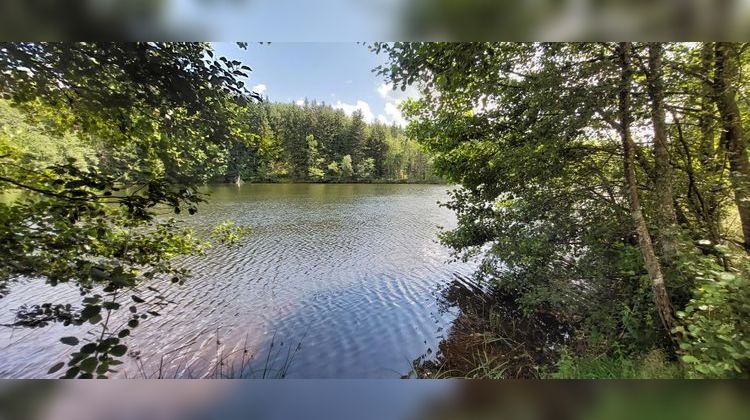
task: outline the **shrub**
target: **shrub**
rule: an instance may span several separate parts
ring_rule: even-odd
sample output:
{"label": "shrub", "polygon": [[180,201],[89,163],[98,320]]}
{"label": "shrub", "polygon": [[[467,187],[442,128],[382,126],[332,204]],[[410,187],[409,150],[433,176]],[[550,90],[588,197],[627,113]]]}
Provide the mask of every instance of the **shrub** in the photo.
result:
{"label": "shrub", "polygon": [[705,378],[750,378],[750,327],[747,321],[750,317],[750,284],[748,274],[750,268],[746,256],[734,253],[725,247],[716,247],[723,257],[736,262],[737,269],[726,271],[709,257],[699,256],[684,263],[685,269],[692,271],[696,281],[693,296],[683,310],[675,312],[682,325],[675,327],[673,331],[681,337],[679,345],[682,360],[685,364],[690,377]]}

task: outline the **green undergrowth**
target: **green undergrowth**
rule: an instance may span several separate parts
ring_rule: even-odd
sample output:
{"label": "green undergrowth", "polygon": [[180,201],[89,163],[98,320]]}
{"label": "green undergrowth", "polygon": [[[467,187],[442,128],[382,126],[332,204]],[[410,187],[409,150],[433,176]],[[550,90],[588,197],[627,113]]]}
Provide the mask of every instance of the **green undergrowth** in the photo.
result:
{"label": "green undergrowth", "polygon": [[669,361],[662,350],[653,350],[645,354],[637,356],[630,356],[622,354],[602,354],[598,355],[592,354],[576,355],[566,350],[562,352],[559,360],[556,366],[543,376],[552,379],[677,379],[685,377],[678,362]]}

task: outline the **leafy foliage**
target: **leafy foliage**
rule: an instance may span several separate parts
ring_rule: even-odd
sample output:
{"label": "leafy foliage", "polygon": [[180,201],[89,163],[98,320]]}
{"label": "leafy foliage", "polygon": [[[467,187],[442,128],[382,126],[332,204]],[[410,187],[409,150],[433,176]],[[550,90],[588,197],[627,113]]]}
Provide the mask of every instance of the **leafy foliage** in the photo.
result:
{"label": "leafy foliage", "polygon": [[[695,376],[747,376],[746,313],[747,255],[736,250],[743,238],[730,221],[738,208],[743,221],[742,163],[736,156],[748,153],[732,134],[743,132],[737,125],[747,120],[748,103],[741,99],[748,86],[743,72],[722,71],[725,62],[747,70],[747,47],[721,44],[623,44],[632,50],[632,62],[620,59],[623,45],[604,43],[394,43],[372,44],[373,51],[386,54],[390,62],[377,70],[389,81],[400,87],[417,86],[422,96],[405,104],[409,136],[416,138],[432,154],[436,173],[461,186],[444,205],[458,214],[458,227],[442,234],[442,241],[454,249],[456,258],[478,258],[481,262],[477,276],[496,292],[513,296],[512,305],[520,305],[526,316],[554,316],[574,328],[573,340],[577,354],[596,347],[592,353],[614,358],[616,348],[626,360],[634,360],[653,349],[662,349],[668,360],[680,358]],[[620,141],[625,120],[635,144],[632,163],[626,159]],[[661,321],[671,307],[679,311],[676,332],[663,327]],[[670,305],[659,305],[655,285],[663,284],[653,269],[662,272]],[[658,127],[665,128],[665,150],[656,150],[654,139]],[[647,268],[645,247],[653,243],[658,255]],[[663,65],[654,71],[654,53],[664,49]],[[675,221],[665,223],[664,210],[671,212]],[[625,178],[629,166],[634,169],[634,177]],[[731,116],[734,103],[741,118]],[[665,184],[673,196],[665,201]],[[717,94],[716,86],[729,86]],[[663,98],[661,111],[655,98]]]}
{"label": "leafy foliage", "polygon": [[[143,320],[160,315],[157,308],[167,304],[161,296],[147,302],[137,294],[138,285],[160,277],[180,284],[190,273],[170,263],[176,256],[201,253],[207,243],[167,215],[185,210],[192,215],[204,199],[197,191],[198,185],[223,169],[220,164],[232,144],[243,140],[237,110],[253,99],[239,79],[250,69],[235,61],[214,57],[208,44],[158,43],[2,43],[0,52],[3,131],[0,136],[0,192],[12,195],[0,203],[0,285],[22,278],[38,278],[53,286],[62,283],[74,283],[83,295],[81,308],[44,303],[20,308],[14,326],[34,327],[57,321],[65,325],[91,325],[97,330],[93,340],[84,342],[78,337],[63,337],[60,343],[79,347],[65,364],[57,363],[49,370],[52,374],[66,367],[63,378],[107,378],[128,350],[124,341]],[[113,328],[109,323],[112,314],[124,308],[129,301],[127,327]],[[227,227],[221,239],[237,240],[237,230]],[[27,138],[50,149],[31,144]]]}
{"label": "leafy foliage", "polygon": [[247,226],[238,226],[232,219],[221,223],[215,227],[211,233],[212,239],[222,244],[235,245],[245,236],[249,235],[253,230]]}
{"label": "leafy foliage", "polygon": [[740,265],[736,270],[726,271],[712,259],[700,256],[685,259],[682,266],[683,270],[690,272],[696,280],[694,295],[677,315],[684,324],[675,328],[675,332],[680,333],[682,337],[679,345],[681,350],[681,359],[688,368],[690,376],[708,378],[747,378],[750,370],[750,327],[747,322],[750,316],[750,301],[749,266],[744,255],[740,255],[723,246],[720,250],[725,258],[739,261]]}

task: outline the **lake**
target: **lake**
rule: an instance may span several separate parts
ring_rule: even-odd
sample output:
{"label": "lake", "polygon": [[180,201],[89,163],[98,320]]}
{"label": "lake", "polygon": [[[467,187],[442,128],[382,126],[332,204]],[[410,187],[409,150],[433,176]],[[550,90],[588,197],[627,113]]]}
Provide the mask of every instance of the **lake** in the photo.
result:
{"label": "lake", "polygon": [[[439,227],[454,228],[455,216],[436,202],[447,200],[447,185],[361,184],[246,184],[209,187],[209,202],[200,206],[198,214],[182,219],[202,230],[229,218],[253,227],[253,233],[235,247],[212,247],[205,256],[184,258],[178,262],[194,274],[181,286],[155,280],[151,285],[156,291],[143,289],[141,296],[152,302],[158,293],[174,303],[160,309],[161,316],[144,321],[127,340],[129,353],[118,375],[130,377],[154,376],[154,372],[180,377],[211,376],[210,370],[224,360],[221,371],[234,376],[241,361],[251,360],[242,375],[253,377],[330,378],[396,378],[408,372],[413,359],[434,350],[456,314],[439,309],[437,297],[456,274],[467,275],[475,268],[470,264],[450,261],[450,251],[436,241]],[[72,349],[58,342],[65,335],[85,335],[87,328],[54,325],[35,330],[0,328],[0,377],[46,377],[47,369]],[[24,303],[81,303],[77,289],[64,285],[52,288],[35,281],[23,281],[13,286],[9,295],[0,300],[0,323],[12,322],[14,310]]]}

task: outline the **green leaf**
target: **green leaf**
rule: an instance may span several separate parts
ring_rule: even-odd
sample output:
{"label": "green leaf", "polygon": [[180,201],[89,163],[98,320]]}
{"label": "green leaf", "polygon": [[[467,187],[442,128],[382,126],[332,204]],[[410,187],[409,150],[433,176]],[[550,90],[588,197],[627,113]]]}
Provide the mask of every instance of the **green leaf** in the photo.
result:
{"label": "green leaf", "polygon": [[90,357],[86,359],[85,359],[81,362],[79,366],[82,371],[90,373],[94,371],[98,363],[98,362],[95,357]]}
{"label": "green leaf", "polygon": [[105,302],[101,304],[104,309],[112,310],[116,310],[119,309],[120,305],[119,303],[115,302]]}
{"label": "green leaf", "polygon": [[683,361],[687,363],[695,364],[699,363],[699,360],[695,357],[691,355],[683,355],[682,358]]}
{"label": "green leaf", "polygon": [[116,345],[110,350],[110,354],[115,355],[113,356],[119,357],[124,356],[127,351],[127,346],[123,345]]}
{"label": "green leaf", "polygon": [[68,345],[73,346],[77,345],[79,343],[79,339],[77,337],[69,336],[68,337],[64,337],[59,340],[64,344]]}
{"label": "green leaf", "polygon": [[94,316],[99,314],[101,310],[101,307],[97,305],[93,305],[91,306],[87,306],[82,310],[80,315],[82,319],[87,320]]}
{"label": "green leaf", "polygon": [[105,362],[101,363],[100,363],[96,369],[96,373],[99,374],[106,374],[109,368],[109,364]]}
{"label": "green leaf", "polygon": [[47,373],[50,374],[54,373],[60,370],[66,364],[63,362],[58,362],[49,369]]}
{"label": "green leaf", "polygon": [[80,352],[86,354],[91,354],[95,352],[97,347],[97,343],[89,343],[81,347]]}
{"label": "green leaf", "polygon": [[75,378],[76,375],[80,372],[80,368],[76,366],[72,366],[74,367],[69,368],[66,372],[62,378],[65,379],[70,379]]}

